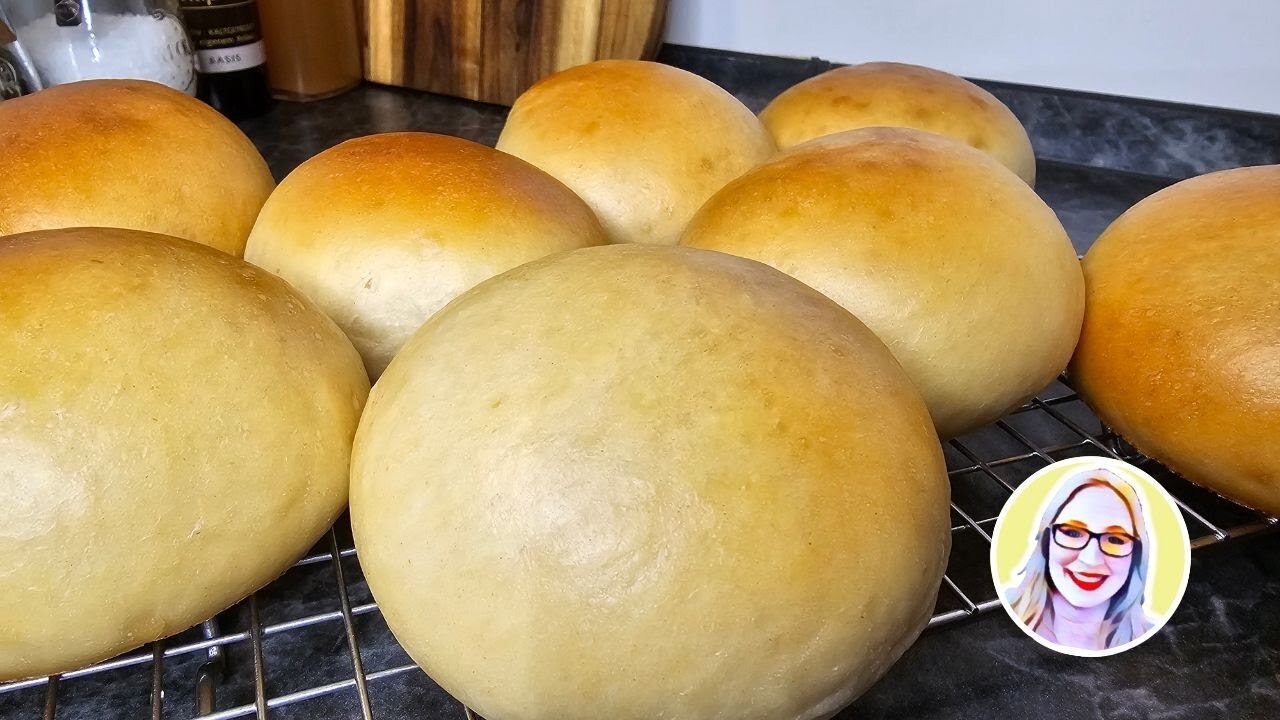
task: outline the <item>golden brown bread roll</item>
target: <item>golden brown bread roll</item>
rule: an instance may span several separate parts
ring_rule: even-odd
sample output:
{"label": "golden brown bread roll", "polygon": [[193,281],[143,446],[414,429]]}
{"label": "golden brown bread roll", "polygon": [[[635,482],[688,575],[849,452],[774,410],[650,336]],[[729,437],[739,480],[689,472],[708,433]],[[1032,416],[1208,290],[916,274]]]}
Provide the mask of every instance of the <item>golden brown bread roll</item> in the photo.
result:
{"label": "golden brown bread roll", "polygon": [[1102,419],[1140,449],[1192,481],[1249,506],[1280,516],[1280,166],[1273,165],[1216,172],[1181,182],[1144,199],[1117,219],[1091,247],[1084,259],[1087,299],[1084,329],[1071,369],[1072,382]]}
{"label": "golden brown bread roll", "polygon": [[612,241],[674,245],[681,230],[700,205],[725,184],[761,162],[775,151],[774,143],[760,121],[731,94],[707,80],[686,71],[658,63],[626,60],[605,60],[571,68],[542,80],[516,99],[496,148],[523,158],[564,182],[596,210]]}
{"label": "golden brown bread roll", "polygon": [[940,136],[908,129],[880,128],[836,134],[793,148],[726,187],[706,204],[690,224],[681,242],[690,246],[726,252],[768,263],[820,290],[855,314],[884,340],[923,392],[941,436],[954,436],[994,420],[1045,387],[1066,366],[1077,340],[1083,311],[1083,281],[1076,255],[1058,218],[1025,183],[987,155]]}
{"label": "golden brown bread roll", "polygon": [[275,183],[265,162],[248,138],[232,123],[200,101],[158,83],[128,80],[91,80],[59,86],[0,104],[0,227],[0,235],[37,230],[85,226],[125,228],[166,234],[198,242],[239,257],[255,218]]}
{"label": "golden brown bread roll", "polygon": [[281,280],[226,254],[176,238],[115,229],[68,229],[0,237],[0,512],[0,681],[72,670],[174,633],[214,615],[279,575],[317,540],[346,504],[350,445],[369,384],[357,354],[335,324]]}
{"label": "golden brown bread roll", "polygon": [[589,207],[560,182],[522,160],[464,139],[427,133],[386,133],[349,140],[308,160],[286,178],[263,207],[246,249],[246,259],[284,278],[321,306],[345,331],[361,353],[371,376],[376,378],[407,339],[430,316],[463,291],[496,274],[547,254],[606,242],[603,229]]}
{"label": "golden brown bread roll", "polygon": [[436,681],[483,716],[505,720],[686,718],[787,719],[828,718],[877,679],[919,634],[933,607],[949,548],[949,489],[939,445],[919,395],[883,345],[856,319],[812,289],[762,265],[721,254],[669,247],[610,246],[563,253],[510,271],[465,294],[426,324],[381,377],[361,424],[353,458],[352,524],[366,578],[395,636]]}
{"label": "golden brown bread roll", "polygon": [[1026,131],[1015,115],[991,93],[956,75],[921,66],[886,62],[874,62],[833,69],[804,81],[781,93],[759,115],[782,149],[822,136],[854,129],[881,126],[912,128],[944,135],[987,152],[1030,184],[1034,184],[1036,167],[1032,146]]}

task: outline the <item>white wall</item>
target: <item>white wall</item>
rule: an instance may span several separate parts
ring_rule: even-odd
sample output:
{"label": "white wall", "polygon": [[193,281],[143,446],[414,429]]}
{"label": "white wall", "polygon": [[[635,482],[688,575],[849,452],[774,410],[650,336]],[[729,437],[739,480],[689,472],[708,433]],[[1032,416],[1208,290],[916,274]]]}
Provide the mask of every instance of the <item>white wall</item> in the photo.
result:
{"label": "white wall", "polygon": [[1280,0],[870,0],[671,0],[666,40],[674,43],[773,55],[812,57],[847,63],[875,60],[893,60],[927,65],[971,77],[1274,113],[1280,113]]}

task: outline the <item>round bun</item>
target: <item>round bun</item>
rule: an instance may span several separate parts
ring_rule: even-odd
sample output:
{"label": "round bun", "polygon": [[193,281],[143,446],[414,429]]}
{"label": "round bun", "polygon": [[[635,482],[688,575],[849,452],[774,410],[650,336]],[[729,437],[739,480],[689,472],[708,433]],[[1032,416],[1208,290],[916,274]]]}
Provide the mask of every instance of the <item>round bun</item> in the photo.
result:
{"label": "round bun", "polygon": [[1280,319],[1280,164],[1216,172],[1178,183],[1143,200],[1115,221],[1086,254],[1087,309],[1081,341],[1071,368],[1072,382],[1102,419],[1139,449],[1192,481],[1249,506],[1280,516]]}
{"label": "round bun", "polygon": [[527,160],[564,182],[593,207],[613,241],[672,245],[699,206],[722,186],[771,156],[776,148],[767,131],[751,111],[729,93],[704,78],[667,65],[645,61],[607,60],[574,67],[541,80],[516,100],[496,147]]}
{"label": "round bun", "polygon": [[267,201],[250,237],[245,258],[287,280],[325,310],[349,336],[361,354],[371,376],[376,378],[403,344],[425,320],[459,294],[490,277],[550,253],[606,243],[603,229],[588,206],[557,180],[520,159],[460,138],[424,133],[389,133],[349,140],[310,159],[288,176]]}
{"label": "round bun", "polygon": [[883,128],[852,131],[822,138],[789,150],[726,187],[706,204],[687,229],[682,243],[756,259],[781,269],[831,297],[861,319],[883,339],[921,389],[942,437],[951,437],[996,419],[1048,385],[1067,364],[1077,340],[1083,311],[1083,278],[1072,244],[1056,216],[1027,185],[987,155],[939,136],[907,129]]}
{"label": "round bun", "polygon": [[961,77],[926,67],[898,63],[876,62],[837,68],[804,81],[783,92],[765,108],[760,117],[782,149],[822,136],[865,127],[905,127],[945,135],[989,154],[1030,184],[1034,184],[1036,167],[1032,146],[1026,131],[1015,115],[991,93]]}
{"label": "round bun", "polygon": [[194,241],[239,257],[257,214],[275,184],[266,163],[250,141],[234,124],[200,101],[158,83],[126,80],[93,80],[62,85],[0,104],[0,231],[0,235],[39,230],[86,226],[124,228],[166,234]]}
{"label": "round bun", "polygon": [[924,627],[932,609],[949,549],[949,489],[939,445],[919,395],[882,344],[859,321],[813,290],[758,263],[684,248],[613,246],[575,251],[531,263],[478,286],[429,321],[381,377],[358,433],[353,461],[352,521],[362,568],[389,626],[410,654],[440,685],[484,716],[509,720],[594,720],[598,718],[827,718],[888,669]]}
{"label": "round bun", "polygon": [[226,254],[176,238],[116,229],[67,229],[0,237],[0,423],[0,681],[69,671],[185,629],[220,612],[282,573],[323,534],[347,501],[349,448],[369,385],[358,355],[337,327],[282,281]]}

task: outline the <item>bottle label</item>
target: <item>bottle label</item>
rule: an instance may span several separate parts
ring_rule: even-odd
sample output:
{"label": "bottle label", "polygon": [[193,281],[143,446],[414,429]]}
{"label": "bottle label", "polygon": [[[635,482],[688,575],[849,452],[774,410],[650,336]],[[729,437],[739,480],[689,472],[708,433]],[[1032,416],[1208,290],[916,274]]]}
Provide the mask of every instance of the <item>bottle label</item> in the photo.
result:
{"label": "bottle label", "polygon": [[196,50],[197,66],[201,73],[227,73],[256,67],[266,63],[255,0],[178,0],[181,13]]}
{"label": "bottle label", "polygon": [[248,69],[262,65],[265,61],[265,51],[263,42],[259,41],[252,44],[222,49],[200,50],[196,53],[196,64],[199,72],[209,74],[233,72]]}

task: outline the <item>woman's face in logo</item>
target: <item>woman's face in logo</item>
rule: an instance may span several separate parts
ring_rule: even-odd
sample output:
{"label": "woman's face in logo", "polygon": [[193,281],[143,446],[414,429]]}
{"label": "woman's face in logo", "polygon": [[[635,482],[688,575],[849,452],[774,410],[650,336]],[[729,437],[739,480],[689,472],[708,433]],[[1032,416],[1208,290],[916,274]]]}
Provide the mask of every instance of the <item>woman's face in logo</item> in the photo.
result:
{"label": "woman's face in logo", "polygon": [[[1083,608],[1094,607],[1111,599],[1125,583],[1133,560],[1132,547],[1124,547],[1125,538],[1134,538],[1135,531],[1126,505],[1116,493],[1106,487],[1086,487],[1075,495],[1062,509],[1053,524],[1048,563],[1050,575],[1057,590],[1072,605]],[[1108,533],[1112,534],[1093,538],[1089,533],[1097,535]],[[1123,558],[1116,556],[1128,552]]]}

